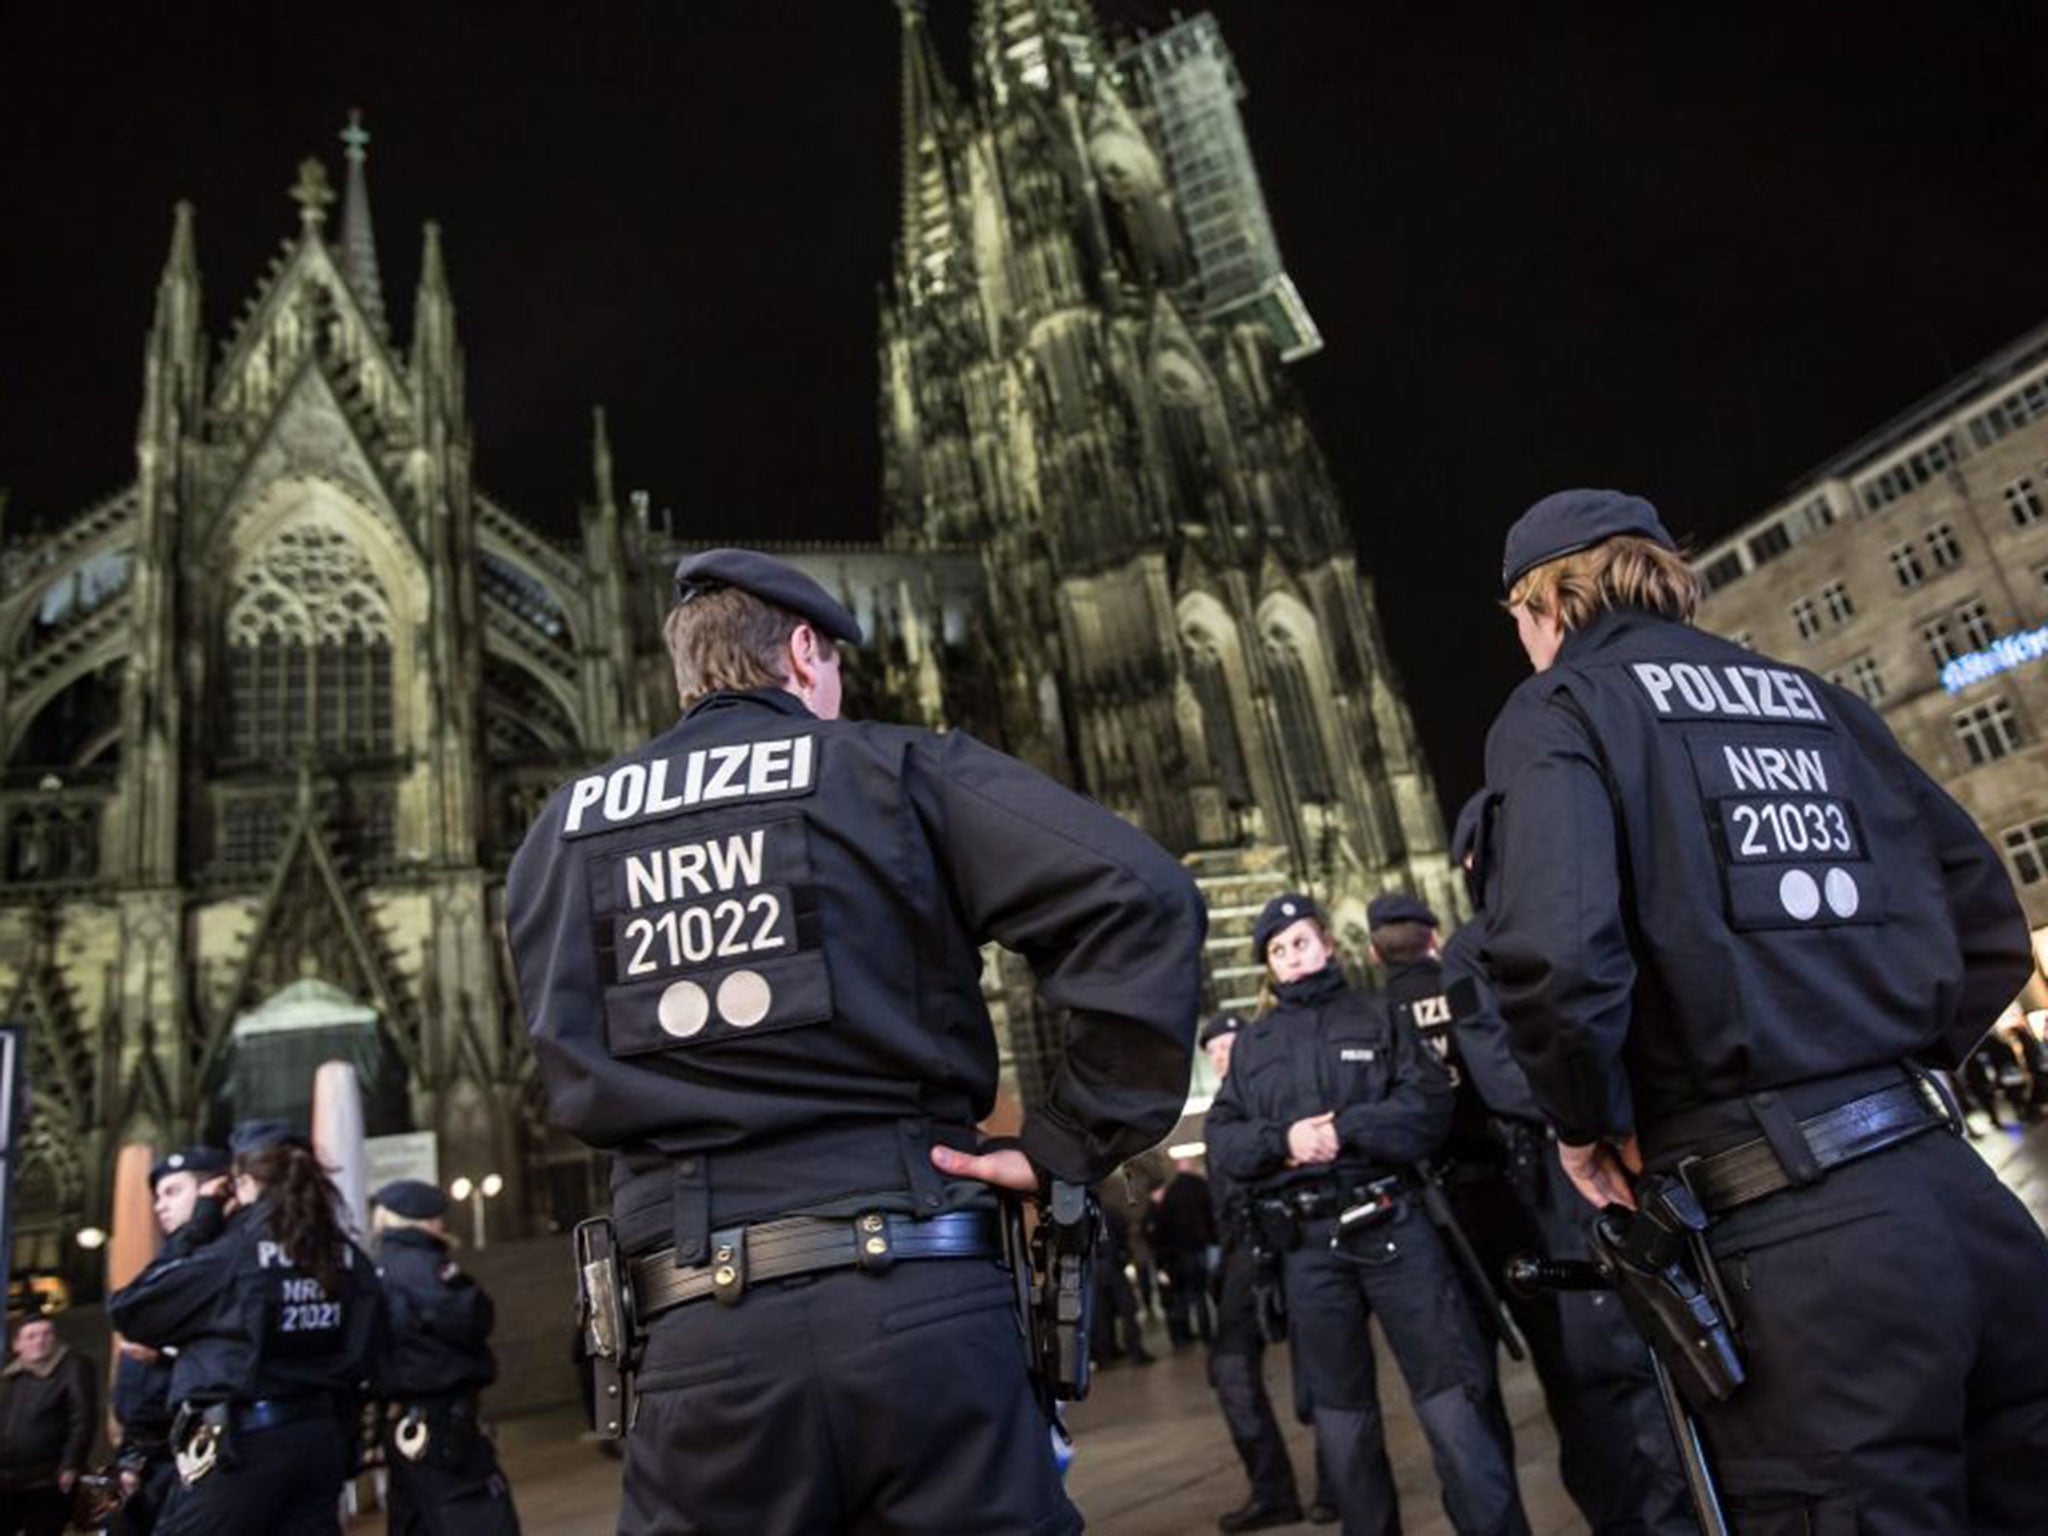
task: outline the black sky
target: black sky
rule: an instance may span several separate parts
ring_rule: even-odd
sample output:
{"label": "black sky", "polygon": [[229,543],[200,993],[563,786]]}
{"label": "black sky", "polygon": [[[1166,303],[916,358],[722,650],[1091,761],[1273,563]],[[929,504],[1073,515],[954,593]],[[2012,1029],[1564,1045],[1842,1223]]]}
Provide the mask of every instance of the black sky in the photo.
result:
{"label": "black sky", "polygon": [[[1521,505],[1565,483],[1617,483],[1651,496],[1675,528],[1704,540],[1763,509],[1800,473],[2048,314],[2048,129],[2042,104],[2048,7],[1465,6],[1310,0],[1214,0],[1252,95],[1244,108],[1284,253],[1328,345],[1296,370],[1349,508],[1448,804],[1477,783],[1482,732],[1519,661],[1493,599],[1500,531]],[[587,407],[608,404],[623,485],[647,487],[691,534],[865,539],[876,533],[875,286],[886,277],[898,195],[897,23],[887,0],[690,0],[686,3],[86,6],[14,2],[0,11],[0,484],[13,487],[10,529],[63,519],[131,476],[141,341],[176,197],[195,201],[209,329],[224,335],[296,217],[283,192],[305,153],[341,166],[334,136],[351,104],[365,108],[384,282],[400,335],[407,335],[422,220],[441,220],[469,372],[481,482],[506,504],[564,530],[587,481]],[[1112,24],[1158,26],[1169,8],[1151,0],[1101,0]],[[951,54],[961,56],[968,0],[932,0]]]}

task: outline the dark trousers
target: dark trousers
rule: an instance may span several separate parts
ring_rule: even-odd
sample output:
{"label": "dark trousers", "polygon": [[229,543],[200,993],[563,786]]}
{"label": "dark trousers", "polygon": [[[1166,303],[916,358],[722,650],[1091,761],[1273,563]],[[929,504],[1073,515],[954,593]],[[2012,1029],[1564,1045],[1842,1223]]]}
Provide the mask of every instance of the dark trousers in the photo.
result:
{"label": "dark trousers", "polygon": [[653,1320],[640,1376],[637,1412],[628,1436],[620,1536],[799,1536],[886,1531],[895,1536],[1050,1536],[1082,1529],[1053,1464],[1049,1424],[1031,1394],[1009,1275],[987,1259],[897,1262],[886,1273],[835,1272],[754,1286],[731,1308],[707,1299],[677,1308]]}
{"label": "dark trousers", "polygon": [[1697,1528],[1678,1464],[1675,1444],[1654,1385],[1647,1348],[1629,1324],[1616,1297],[1606,1293],[1546,1294],[1524,1299],[1506,1291],[1502,1277],[1510,1259],[1528,1252],[1575,1259],[1586,1257],[1584,1227],[1594,1214],[1558,1167],[1551,1166],[1539,1187],[1518,1190],[1507,1174],[1452,1185],[1447,1193],[1456,1216],[1495,1289],[1505,1296],[1525,1339],[1558,1438],[1560,1477],[1595,1536],[1696,1536]]}
{"label": "dark trousers", "polygon": [[53,1486],[39,1489],[0,1489],[0,1536],[61,1536],[67,1527],[70,1499]]}
{"label": "dark trousers", "polygon": [[453,1424],[429,1419],[429,1444],[420,1462],[409,1461],[393,1447],[387,1447],[386,1464],[388,1474],[387,1529],[389,1536],[518,1536],[520,1527],[510,1491],[498,1464],[493,1445],[470,1416]]}
{"label": "dark trousers", "polygon": [[1190,1253],[1171,1252],[1164,1260],[1169,1283],[1166,1299],[1166,1321],[1170,1337],[1177,1345],[1197,1339],[1207,1343],[1214,1335],[1206,1251]]}
{"label": "dark trousers", "polygon": [[1835,1171],[1815,1185],[1774,1195],[1717,1219],[1710,1237],[1742,1324],[1748,1379],[1731,1400],[1699,1415],[1738,1536],[1849,1532],[1864,1536],[2007,1536],[2048,1531],[2048,1241],[2027,1211],[1963,1141],[1934,1131]]}
{"label": "dark trousers", "polygon": [[1264,1337],[1259,1326],[1254,1296],[1255,1264],[1249,1244],[1230,1243],[1223,1250],[1215,1340],[1209,1357],[1209,1378],[1234,1445],[1244,1464],[1254,1502],[1285,1508],[1299,1505],[1294,1469],[1263,1378]]}
{"label": "dark trousers", "polygon": [[137,1490],[125,1499],[112,1528],[123,1536],[151,1536],[177,1483],[177,1475],[172,1457],[167,1449],[160,1455],[152,1455],[141,1465]]}
{"label": "dark trousers", "polygon": [[339,1501],[349,1459],[340,1420],[321,1417],[237,1435],[232,1466],[226,1457],[194,1485],[176,1485],[155,1528],[156,1536],[334,1536],[339,1520]]}
{"label": "dark trousers", "polygon": [[1341,1249],[1332,1250],[1333,1219],[1306,1223],[1300,1245],[1285,1256],[1285,1284],[1297,1366],[1307,1376],[1319,1450],[1326,1462],[1347,1536],[1387,1536],[1399,1530],[1398,1507],[1377,1398],[1368,1318],[1378,1314],[1432,1451],[1447,1514],[1460,1536],[1527,1536],[1529,1528],[1520,1504],[1506,1418],[1499,1399],[1491,1339],[1484,1334],[1439,1236],[1413,1198],[1403,1199],[1390,1219],[1346,1238]]}

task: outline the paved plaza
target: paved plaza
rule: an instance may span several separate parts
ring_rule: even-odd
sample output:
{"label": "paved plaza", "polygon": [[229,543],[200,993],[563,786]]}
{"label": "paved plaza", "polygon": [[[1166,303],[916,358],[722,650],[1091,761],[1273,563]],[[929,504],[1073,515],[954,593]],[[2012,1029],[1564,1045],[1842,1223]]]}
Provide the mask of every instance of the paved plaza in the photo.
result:
{"label": "paved plaza", "polygon": [[[1151,1323],[1147,1341],[1162,1359],[1150,1367],[1118,1366],[1100,1373],[1092,1395],[1070,1414],[1080,1454],[1069,1476],[1070,1489],[1099,1536],[1209,1536],[1217,1515],[1243,1502],[1246,1484],[1207,1386],[1201,1349],[1170,1350],[1157,1323]],[[514,1483],[526,1536],[599,1536],[612,1530],[617,1508],[618,1466],[582,1437],[576,1410],[567,1406],[508,1419],[499,1426],[501,1456]],[[1555,1469],[1555,1443],[1534,1378],[1526,1367],[1508,1367],[1502,1382],[1514,1429],[1521,1485],[1535,1536],[1578,1536],[1586,1529],[1560,1488]],[[1389,1363],[1382,1365],[1391,1457],[1400,1487],[1405,1529],[1413,1536],[1449,1536],[1425,1444]],[[1988,1131],[1976,1144],[2048,1226],[2048,1125],[2022,1136],[2012,1131]],[[1268,1384],[1284,1419],[1290,1398],[1284,1350],[1268,1353]],[[1289,1440],[1304,1484],[1312,1469],[1308,1430],[1289,1423]],[[382,1518],[368,1517],[352,1525],[351,1536],[383,1532]]]}

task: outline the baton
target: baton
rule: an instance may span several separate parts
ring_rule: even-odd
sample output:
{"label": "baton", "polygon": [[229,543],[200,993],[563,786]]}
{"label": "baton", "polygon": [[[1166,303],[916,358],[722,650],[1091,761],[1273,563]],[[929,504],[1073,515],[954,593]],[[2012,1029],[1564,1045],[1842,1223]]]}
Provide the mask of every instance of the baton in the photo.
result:
{"label": "baton", "polygon": [[1502,1342],[1511,1358],[1518,1363],[1528,1360],[1527,1350],[1507,1304],[1494,1287],[1484,1267],[1455,1216],[1431,1166],[1425,1163],[1417,1168],[1422,1177],[1422,1195],[1425,1209],[1432,1223],[1442,1234],[1453,1251],[1453,1255],[1489,1311]]}

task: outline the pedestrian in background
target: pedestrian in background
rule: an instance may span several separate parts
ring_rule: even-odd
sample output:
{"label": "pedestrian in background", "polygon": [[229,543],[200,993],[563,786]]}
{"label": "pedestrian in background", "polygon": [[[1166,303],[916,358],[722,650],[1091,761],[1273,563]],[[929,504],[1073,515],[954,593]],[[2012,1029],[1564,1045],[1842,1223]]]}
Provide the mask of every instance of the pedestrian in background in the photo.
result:
{"label": "pedestrian in background", "polygon": [[72,1486],[86,1469],[96,1434],[97,1372],[91,1361],[59,1341],[52,1318],[34,1313],[15,1324],[11,1360],[0,1373],[0,1536],[57,1536],[66,1528]]}

